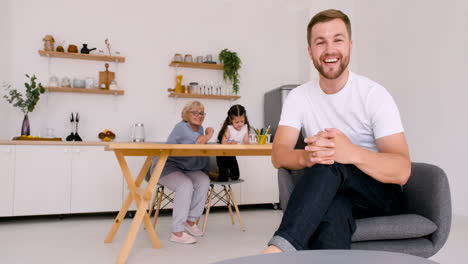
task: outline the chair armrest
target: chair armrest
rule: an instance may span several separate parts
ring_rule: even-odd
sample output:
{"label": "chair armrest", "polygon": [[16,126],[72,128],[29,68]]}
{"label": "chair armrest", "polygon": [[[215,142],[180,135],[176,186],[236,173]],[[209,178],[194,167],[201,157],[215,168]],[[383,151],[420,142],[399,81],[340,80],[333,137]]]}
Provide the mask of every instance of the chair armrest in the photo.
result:
{"label": "chair armrest", "polygon": [[446,241],[451,227],[451,218],[452,214],[450,190],[447,176],[442,169],[434,165],[423,163],[418,163],[412,162],[412,171],[410,179],[404,187],[404,207],[403,209],[405,213],[413,213],[421,215],[431,220],[437,225],[437,229],[430,237],[433,243],[434,248],[436,253],[443,245]]}
{"label": "chair armrest", "polygon": [[278,171],[278,178],[279,196],[280,206],[283,212],[284,212],[288,203],[289,199],[290,196],[294,188],[294,187],[299,180],[300,178],[303,174],[303,170],[292,171],[284,168],[279,168]]}

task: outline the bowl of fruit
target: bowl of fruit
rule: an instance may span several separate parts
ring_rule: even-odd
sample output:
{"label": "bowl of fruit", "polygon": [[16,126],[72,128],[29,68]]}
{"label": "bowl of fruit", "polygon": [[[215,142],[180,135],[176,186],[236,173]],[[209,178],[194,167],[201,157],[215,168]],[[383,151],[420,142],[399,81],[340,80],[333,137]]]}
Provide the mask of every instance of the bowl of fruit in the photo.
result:
{"label": "bowl of fruit", "polygon": [[113,140],[117,136],[110,130],[106,129],[104,130],[98,134],[99,139],[100,139],[105,142],[108,142]]}

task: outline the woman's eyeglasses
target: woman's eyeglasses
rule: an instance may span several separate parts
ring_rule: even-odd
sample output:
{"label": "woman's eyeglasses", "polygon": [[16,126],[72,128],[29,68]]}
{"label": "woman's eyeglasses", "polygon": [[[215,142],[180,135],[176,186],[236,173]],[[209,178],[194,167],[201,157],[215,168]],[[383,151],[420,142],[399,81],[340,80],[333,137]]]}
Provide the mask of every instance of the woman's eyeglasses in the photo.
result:
{"label": "woman's eyeglasses", "polygon": [[190,110],[191,115],[192,113],[193,115],[199,117],[197,116],[202,116],[202,117],[206,116],[206,113],[205,112],[191,111]]}

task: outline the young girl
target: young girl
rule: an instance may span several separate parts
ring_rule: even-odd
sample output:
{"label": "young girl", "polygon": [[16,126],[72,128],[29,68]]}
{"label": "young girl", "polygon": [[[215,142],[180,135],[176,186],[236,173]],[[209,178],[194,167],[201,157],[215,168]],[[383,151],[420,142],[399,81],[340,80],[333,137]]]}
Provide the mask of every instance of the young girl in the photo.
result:
{"label": "young girl", "polygon": [[[249,137],[248,133],[250,128],[245,108],[240,105],[233,105],[228,111],[228,115],[218,135],[218,142],[222,144],[249,144]],[[228,181],[230,177],[230,179],[235,180],[239,179],[239,169],[237,161],[235,156],[218,156],[216,158],[219,171],[218,181]]]}

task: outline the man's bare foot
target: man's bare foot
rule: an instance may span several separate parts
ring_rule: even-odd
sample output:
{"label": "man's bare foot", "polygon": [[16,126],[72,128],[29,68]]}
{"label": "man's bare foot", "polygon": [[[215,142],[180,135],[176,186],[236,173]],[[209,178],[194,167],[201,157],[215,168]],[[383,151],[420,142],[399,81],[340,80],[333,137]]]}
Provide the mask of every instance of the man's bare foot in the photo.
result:
{"label": "man's bare foot", "polygon": [[269,247],[262,251],[262,254],[280,253],[283,252],[281,249],[273,245],[269,246]]}

